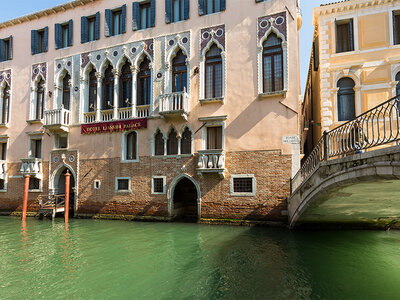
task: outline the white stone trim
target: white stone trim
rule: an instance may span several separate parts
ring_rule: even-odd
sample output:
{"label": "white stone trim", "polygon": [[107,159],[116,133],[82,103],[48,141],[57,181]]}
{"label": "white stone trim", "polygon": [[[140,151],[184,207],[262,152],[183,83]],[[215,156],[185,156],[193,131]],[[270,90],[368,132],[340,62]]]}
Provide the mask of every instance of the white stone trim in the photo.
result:
{"label": "white stone trim", "polygon": [[[151,181],[151,194],[158,195],[162,194],[166,194],[166,176],[152,176]],[[162,179],[163,181],[163,192],[155,192],[154,189],[154,179]]]}
{"label": "white stone trim", "polygon": [[204,121],[205,124],[202,129],[202,148],[203,150],[207,149],[207,128],[210,127],[217,127],[222,126],[222,150],[226,149],[225,148],[225,130],[226,124],[225,120],[213,120],[211,121]]}
{"label": "white stone trim", "polygon": [[[254,174],[231,174],[230,181],[230,195],[233,196],[256,196],[256,176],[255,178]],[[251,193],[245,192],[235,192],[234,190],[234,186],[233,182],[235,178],[252,178],[252,191]]]}
{"label": "white stone trim", "polygon": [[[115,192],[118,193],[132,193],[131,182],[131,177],[115,177]],[[118,190],[118,180],[128,180],[128,190]]]}
{"label": "white stone trim", "polygon": [[[139,162],[139,136],[137,131],[126,131],[122,133],[121,146],[121,163],[126,163]],[[133,132],[137,133],[136,134],[136,159],[132,160],[125,159],[127,153],[126,152],[126,148],[127,142],[126,140],[128,135]]]}
{"label": "white stone trim", "polygon": [[30,107],[29,120],[35,120],[36,114],[37,90],[37,86],[41,79],[45,82],[44,93],[44,100],[42,104],[44,107],[43,106],[43,111],[45,110],[46,102],[46,94],[48,91],[47,82],[43,76],[39,73],[32,82],[31,88]]}
{"label": "white stone trim", "polygon": [[12,96],[12,86],[7,83],[5,79],[1,84],[0,89],[0,116],[2,116],[3,112],[4,94],[4,89],[8,86],[10,90],[9,94],[8,113],[8,122],[3,123],[2,125],[7,127],[7,129],[9,125],[11,120],[11,110],[12,104],[11,100]]}

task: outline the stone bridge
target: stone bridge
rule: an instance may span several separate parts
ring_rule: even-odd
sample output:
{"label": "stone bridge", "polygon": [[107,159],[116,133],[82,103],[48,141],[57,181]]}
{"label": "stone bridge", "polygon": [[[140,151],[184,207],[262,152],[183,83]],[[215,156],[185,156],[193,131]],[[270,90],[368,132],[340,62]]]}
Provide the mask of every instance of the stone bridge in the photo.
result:
{"label": "stone bridge", "polygon": [[292,192],[288,205],[290,227],[326,226],[335,227],[359,227],[388,228],[400,223],[400,145],[347,156],[330,160],[320,161],[306,177]]}

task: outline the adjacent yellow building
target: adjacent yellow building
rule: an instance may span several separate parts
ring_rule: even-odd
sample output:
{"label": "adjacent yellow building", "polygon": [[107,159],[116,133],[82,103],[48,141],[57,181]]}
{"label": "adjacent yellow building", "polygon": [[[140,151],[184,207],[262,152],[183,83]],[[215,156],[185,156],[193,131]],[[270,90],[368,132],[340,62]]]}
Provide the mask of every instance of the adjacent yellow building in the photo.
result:
{"label": "adjacent yellow building", "polygon": [[324,131],[328,131],[400,93],[400,1],[394,0],[349,0],[320,6],[313,9],[313,23],[315,27],[313,42],[313,48],[304,99],[302,105],[302,117],[301,121],[303,154],[307,155],[321,136]]}

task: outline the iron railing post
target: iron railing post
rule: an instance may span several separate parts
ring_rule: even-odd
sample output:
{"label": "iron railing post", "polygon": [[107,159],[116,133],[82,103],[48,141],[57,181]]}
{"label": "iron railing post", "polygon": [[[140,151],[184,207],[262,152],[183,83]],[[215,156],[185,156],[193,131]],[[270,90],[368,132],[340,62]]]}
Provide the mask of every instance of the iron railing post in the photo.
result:
{"label": "iron railing post", "polygon": [[323,144],[324,156],[324,160],[327,161],[329,157],[328,150],[329,152],[328,138],[328,134],[325,130],[323,133]]}

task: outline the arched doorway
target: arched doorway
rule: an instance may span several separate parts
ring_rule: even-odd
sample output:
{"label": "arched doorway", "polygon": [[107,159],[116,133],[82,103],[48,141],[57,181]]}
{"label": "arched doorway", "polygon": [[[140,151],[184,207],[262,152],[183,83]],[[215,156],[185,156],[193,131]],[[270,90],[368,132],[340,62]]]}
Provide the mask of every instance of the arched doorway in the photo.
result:
{"label": "arched doorway", "polygon": [[65,195],[65,179],[67,171],[71,174],[70,179],[70,195],[69,202],[70,210],[70,214],[71,218],[74,214],[75,209],[75,181],[74,174],[66,167],[64,167],[59,170],[54,177],[54,194],[57,195]]}
{"label": "arched doorway", "polygon": [[199,217],[198,210],[198,194],[197,189],[194,183],[190,179],[186,177],[182,177],[176,184],[173,190],[173,197],[172,201],[173,215],[176,219],[182,220],[186,222],[197,222]]}

